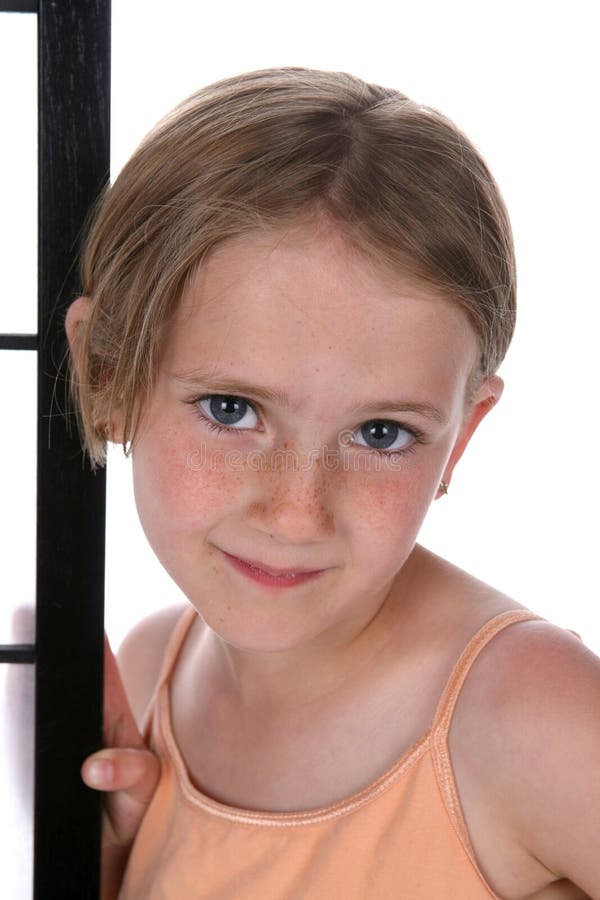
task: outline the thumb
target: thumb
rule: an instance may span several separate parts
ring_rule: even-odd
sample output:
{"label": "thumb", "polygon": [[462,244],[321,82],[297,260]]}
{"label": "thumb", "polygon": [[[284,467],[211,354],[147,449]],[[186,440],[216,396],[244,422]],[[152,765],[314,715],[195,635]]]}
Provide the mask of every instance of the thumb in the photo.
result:
{"label": "thumb", "polygon": [[112,845],[126,845],[134,839],[142,819],[155,791],[160,775],[160,764],[153,752],[131,748],[112,748],[100,751],[88,757],[83,764],[81,771],[83,780],[89,787],[105,792],[105,812],[108,829],[106,836]]}
{"label": "thumb", "polygon": [[151,751],[134,748],[108,748],[91,755],[83,763],[81,772],[84,781],[89,787],[105,792],[126,791],[129,797],[136,802],[146,805],[151,799],[160,775],[160,765],[157,758]]}

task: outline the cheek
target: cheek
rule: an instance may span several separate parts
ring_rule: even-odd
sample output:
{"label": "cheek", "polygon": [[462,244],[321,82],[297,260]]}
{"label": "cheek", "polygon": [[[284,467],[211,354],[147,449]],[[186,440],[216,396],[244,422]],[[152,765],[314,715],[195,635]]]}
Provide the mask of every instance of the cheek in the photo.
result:
{"label": "cheek", "polygon": [[215,515],[229,506],[242,482],[243,474],[204,444],[193,443],[183,431],[172,429],[152,434],[148,433],[133,453],[133,472],[136,503],[142,524],[151,542],[161,533],[183,533],[210,521]]}
{"label": "cheek", "polygon": [[362,542],[376,551],[395,543],[400,551],[405,542],[414,540],[431,501],[430,493],[422,473],[398,470],[393,471],[383,469],[378,472],[349,472],[344,474],[342,489],[348,498],[352,498],[353,516],[353,528],[360,532]]}

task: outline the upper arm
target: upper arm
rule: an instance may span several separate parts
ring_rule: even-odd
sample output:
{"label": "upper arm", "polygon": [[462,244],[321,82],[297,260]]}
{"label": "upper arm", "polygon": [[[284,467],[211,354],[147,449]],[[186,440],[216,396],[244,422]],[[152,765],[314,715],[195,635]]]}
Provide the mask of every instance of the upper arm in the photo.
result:
{"label": "upper arm", "polygon": [[558,878],[566,878],[596,900],[600,900],[600,660],[574,636],[548,623],[533,621],[512,626],[497,636],[481,656],[471,674],[481,678],[473,690],[480,695],[477,707],[479,717],[478,764],[495,783],[494,796],[500,799],[500,813],[518,842],[538,862]]}
{"label": "upper arm", "polygon": [[132,712],[139,728],[159,676],[162,662],[168,641],[175,625],[185,608],[182,604],[165,608],[148,616],[135,625],[123,640],[117,654],[118,667]]}

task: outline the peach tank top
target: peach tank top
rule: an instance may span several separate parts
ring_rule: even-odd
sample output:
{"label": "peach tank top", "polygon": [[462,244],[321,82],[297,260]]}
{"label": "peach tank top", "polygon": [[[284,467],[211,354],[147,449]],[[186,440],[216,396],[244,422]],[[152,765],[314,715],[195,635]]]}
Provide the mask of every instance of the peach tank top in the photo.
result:
{"label": "peach tank top", "polygon": [[451,673],[430,728],[395,764],[360,792],[331,806],[301,812],[275,813],[234,808],[211,799],[192,784],[172,732],[169,704],[169,681],[179,652],[196,614],[190,607],[177,624],[167,650],[161,674],[149,712],[147,735],[163,766],[160,782],[132,850],[119,900],[355,900],[499,900],[479,870],[462,813],[449,756],[447,737],[453,710],[465,678],[479,653],[498,632],[515,622],[541,618],[528,610],[507,611],[491,619],[470,640]]}

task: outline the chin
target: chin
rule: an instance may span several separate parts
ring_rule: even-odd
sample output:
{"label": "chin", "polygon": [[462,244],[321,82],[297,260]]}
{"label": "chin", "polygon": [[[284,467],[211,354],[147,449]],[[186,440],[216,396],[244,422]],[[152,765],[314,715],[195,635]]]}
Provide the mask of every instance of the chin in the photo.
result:
{"label": "chin", "polygon": [[306,617],[303,616],[304,622],[293,622],[289,616],[271,615],[267,616],[240,614],[231,610],[218,610],[213,606],[207,610],[204,604],[193,603],[196,609],[202,619],[220,641],[238,651],[250,653],[282,653],[309,644],[317,638],[319,632],[306,630]]}

